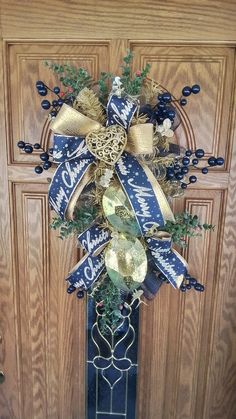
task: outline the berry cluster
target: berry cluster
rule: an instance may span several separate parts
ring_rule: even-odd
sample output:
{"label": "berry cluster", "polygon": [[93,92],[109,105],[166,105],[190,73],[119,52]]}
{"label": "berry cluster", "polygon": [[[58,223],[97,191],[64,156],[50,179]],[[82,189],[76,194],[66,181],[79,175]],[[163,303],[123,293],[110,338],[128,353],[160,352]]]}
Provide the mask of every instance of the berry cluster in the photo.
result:
{"label": "berry cluster", "polygon": [[[176,115],[176,111],[173,105],[175,101],[169,92],[165,92],[157,95],[157,104],[153,107],[149,104],[144,105],[140,108],[140,112],[147,115],[149,119],[149,122],[155,124],[155,123],[162,124],[166,118],[170,119],[173,124]],[[187,103],[186,97],[190,95],[191,93],[196,94],[200,92],[200,87],[197,83],[191,87],[185,86],[182,90],[182,96],[177,101],[181,106],[185,106]]]}
{"label": "berry cluster", "polygon": [[[71,294],[77,289],[74,285],[70,285],[67,289],[67,293],[70,294]],[[84,296],[84,291],[81,289],[77,291],[77,294],[76,294],[79,299],[83,298]]]}
{"label": "berry cluster", "polygon": [[52,165],[52,161],[50,161],[50,157],[51,159],[53,155],[53,148],[49,148],[48,150],[44,150],[39,143],[31,144],[32,143],[27,143],[21,140],[16,145],[26,153],[29,154],[33,153],[34,150],[39,150],[43,151],[40,154],[40,158],[42,162],[41,165],[37,165],[35,168],[35,172],[40,175],[43,171],[44,170],[48,170]]}
{"label": "berry cluster", "polygon": [[71,92],[69,90],[67,93],[61,92],[59,87],[57,86],[56,86],[52,89],[45,84],[45,83],[41,81],[37,81],[36,83],[36,87],[37,91],[40,96],[47,96],[47,95],[49,91],[55,94],[56,98],[50,102],[50,101],[46,99],[42,100],[41,105],[41,107],[45,110],[50,110],[49,114],[51,117],[55,117],[64,103],[71,104],[72,99],[70,95]]}
{"label": "berry cluster", "polygon": [[[175,160],[173,164],[167,168],[167,172],[166,179],[169,180],[175,180],[182,181],[189,171],[189,167],[194,167],[200,170],[204,174],[208,174],[208,167],[218,166],[222,166],[224,163],[224,159],[221,157],[212,157],[208,158],[208,166],[201,168],[197,167],[200,159],[204,157],[205,153],[203,149],[197,149],[194,153],[190,150],[186,150],[184,157]],[[188,179],[188,183],[184,182],[181,182],[181,188],[186,189],[188,185],[197,181],[197,176],[191,175]]]}
{"label": "berry cluster", "polygon": [[[194,290],[199,292],[203,292],[205,288],[204,287],[204,286],[196,281],[198,280],[192,277],[188,274],[186,274],[184,281],[180,287],[180,289],[183,293],[184,292],[193,288]],[[158,276],[158,279],[163,282],[167,284],[169,284],[170,283],[165,276],[161,272]]]}
{"label": "berry cluster", "polygon": [[184,292],[193,288],[195,291],[199,292],[203,292],[205,288],[203,285],[196,281],[198,280],[192,277],[188,274],[187,274],[183,283],[180,288],[181,291]]}

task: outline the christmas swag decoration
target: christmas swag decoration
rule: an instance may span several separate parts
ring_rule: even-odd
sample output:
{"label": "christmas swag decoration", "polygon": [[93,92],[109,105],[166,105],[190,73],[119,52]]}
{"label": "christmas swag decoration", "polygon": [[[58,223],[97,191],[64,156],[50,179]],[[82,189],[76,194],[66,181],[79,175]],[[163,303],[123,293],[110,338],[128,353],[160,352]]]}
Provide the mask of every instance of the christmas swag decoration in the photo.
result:
{"label": "christmas swag decoration", "polygon": [[99,81],[94,82],[86,70],[68,65],[46,63],[59,77],[63,90],[57,86],[51,89],[43,81],[37,81],[36,86],[39,95],[46,96],[50,90],[57,97],[51,102],[44,98],[41,104],[42,108],[49,111],[50,127],[53,133],[53,147],[43,151],[40,144],[18,141],[18,147],[28,153],[41,149],[41,163],[34,168],[37,175],[53,166],[57,167],[49,185],[49,205],[58,214],[53,220],[51,227],[59,230],[61,239],[75,233],[85,253],[83,257],[66,277],[69,295],[76,291],[78,298],[83,298],[85,290],[94,300],[103,335],[117,329],[124,319],[123,312],[134,304],[139,305],[143,298],[152,299],[164,282],[183,292],[189,290],[204,291],[204,286],[189,274],[187,263],[173,245],[186,247],[186,237],[198,236],[202,230],[214,229],[212,225],[201,223],[197,216],[185,212],[174,215],[170,207],[171,201],[182,196],[188,185],[197,182],[197,177],[189,172],[192,167],[207,175],[209,167],[224,165],[221,157],[208,157],[208,165],[203,167],[201,160],[205,154],[203,149],[191,150],[180,147],[174,142],[174,132],[181,121],[179,109],[187,104],[188,98],[200,92],[200,85],[184,86],[180,99],[175,99],[171,94],[154,81],[147,78],[150,66],[132,73],[132,55],[130,51],[124,59],[120,77],[102,72]]}

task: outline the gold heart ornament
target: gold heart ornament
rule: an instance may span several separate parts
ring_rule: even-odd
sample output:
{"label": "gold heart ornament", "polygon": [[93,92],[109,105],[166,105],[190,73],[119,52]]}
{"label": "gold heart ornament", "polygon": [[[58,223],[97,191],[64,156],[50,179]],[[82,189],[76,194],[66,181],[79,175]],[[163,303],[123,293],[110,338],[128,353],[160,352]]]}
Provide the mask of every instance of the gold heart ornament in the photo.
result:
{"label": "gold heart ornament", "polygon": [[127,137],[126,132],[121,126],[117,125],[112,125],[106,128],[102,128],[98,131],[92,131],[87,134],[86,139],[86,143],[89,151],[98,159],[110,165],[114,165],[118,161],[126,146],[127,141]]}

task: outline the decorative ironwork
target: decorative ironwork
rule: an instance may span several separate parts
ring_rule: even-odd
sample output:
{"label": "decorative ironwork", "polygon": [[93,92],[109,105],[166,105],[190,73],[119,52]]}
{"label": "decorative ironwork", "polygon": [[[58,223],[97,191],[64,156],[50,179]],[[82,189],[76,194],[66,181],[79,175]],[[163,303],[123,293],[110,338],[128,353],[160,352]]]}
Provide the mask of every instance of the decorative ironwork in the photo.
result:
{"label": "decorative ironwork", "polygon": [[87,385],[87,419],[135,419],[136,384],[137,368],[137,353],[138,309],[133,310],[131,305],[125,304],[120,321],[115,330],[107,326],[105,333],[103,329],[102,320],[103,315],[99,311],[99,307],[94,307],[93,301],[88,301],[88,336]]}

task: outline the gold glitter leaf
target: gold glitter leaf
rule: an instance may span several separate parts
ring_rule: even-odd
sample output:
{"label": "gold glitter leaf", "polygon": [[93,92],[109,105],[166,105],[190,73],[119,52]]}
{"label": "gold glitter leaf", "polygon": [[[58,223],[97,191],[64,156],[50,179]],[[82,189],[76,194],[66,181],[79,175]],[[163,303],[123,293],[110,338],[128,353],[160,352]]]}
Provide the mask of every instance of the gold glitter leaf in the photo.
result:
{"label": "gold glitter leaf", "polygon": [[103,111],[103,107],[101,103],[100,103],[96,94],[90,89],[86,87],[85,88],[81,90],[79,94],[77,96],[73,104],[73,107],[88,117],[101,123],[102,125],[105,121],[106,117]]}

